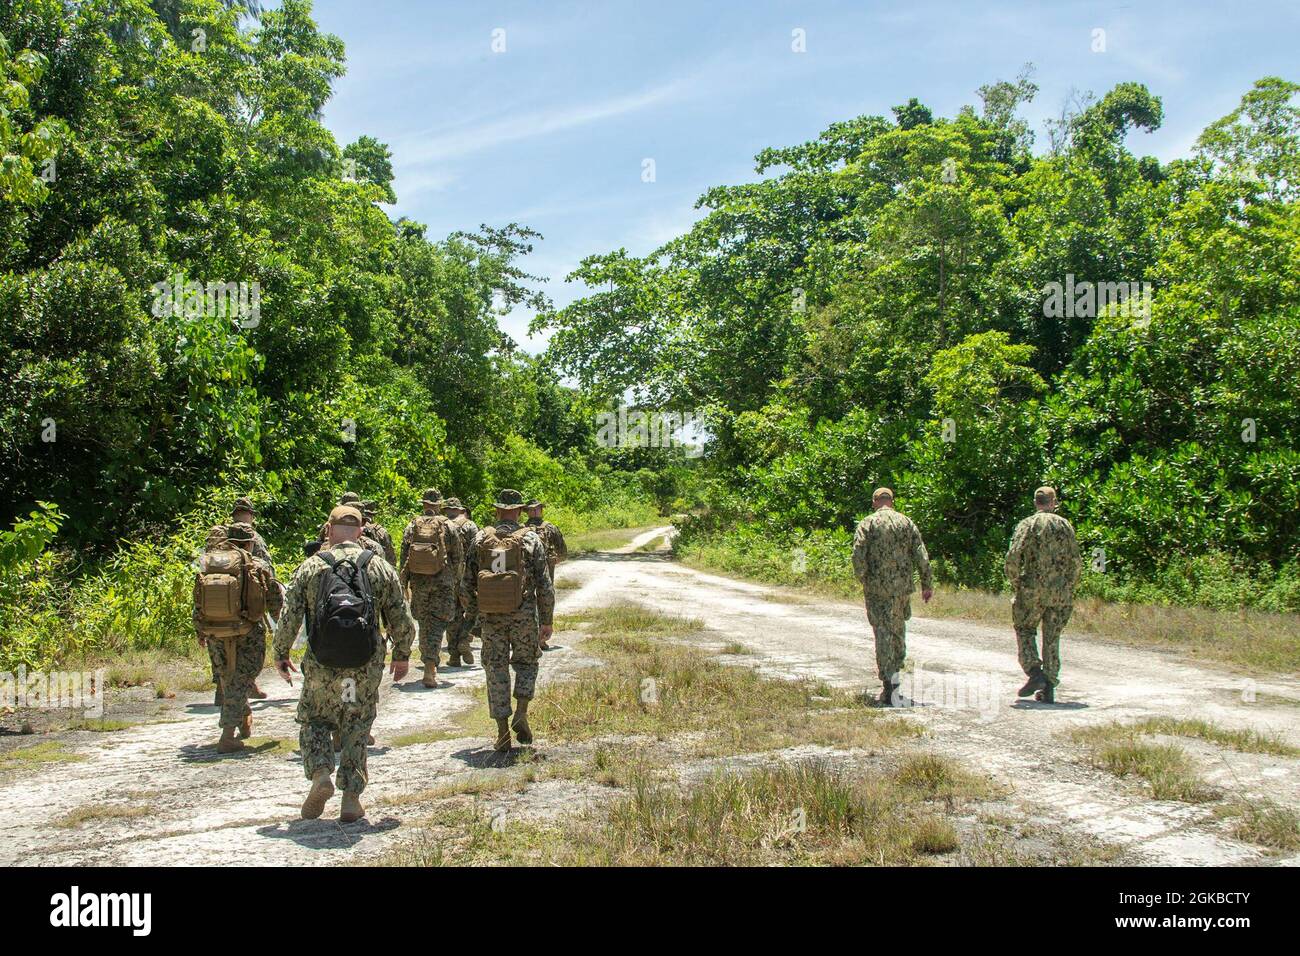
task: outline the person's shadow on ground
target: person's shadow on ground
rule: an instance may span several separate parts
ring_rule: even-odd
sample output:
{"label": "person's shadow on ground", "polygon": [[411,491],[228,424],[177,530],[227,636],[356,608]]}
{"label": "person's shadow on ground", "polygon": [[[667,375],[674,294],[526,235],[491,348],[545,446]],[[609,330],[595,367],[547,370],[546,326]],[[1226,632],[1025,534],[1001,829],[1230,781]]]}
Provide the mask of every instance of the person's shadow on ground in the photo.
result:
{"label": "person's shadow on ground", "polygon": [[351,848],[367,836],[389,832],[401,826],[401,821],[389,815],[373,822],[366,816],[355,822],[342,823],[336,815],[333,819],[324,816],[314,820],[298,819],[260,827],[255,831],[261,836],[272,839],[288,839],[305,848],[318,850]]}

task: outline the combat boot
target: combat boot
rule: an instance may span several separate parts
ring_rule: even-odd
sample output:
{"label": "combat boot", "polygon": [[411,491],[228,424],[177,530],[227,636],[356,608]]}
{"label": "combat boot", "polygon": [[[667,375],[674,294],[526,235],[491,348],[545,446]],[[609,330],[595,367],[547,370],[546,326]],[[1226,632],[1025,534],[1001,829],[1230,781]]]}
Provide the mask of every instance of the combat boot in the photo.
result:
{"label": "combat boot", "polygon": [[469,647],[465,647],[460,652],[463,662],[466,666],[473,665],[475,662],[471,649]]}
{"label": "combat boot", "polygon": [[498,736],[494,748],[498,752],[509,752],[512,746],[511,741],[511,730],[509,724],[510,718],[508,716],[496,718]]}
{"label": "combat boot", "polygon": [[242,741],[236,737],[236,730],[232,727],[227,727],[222,729],[222,734],[217,746],[218,753],[230,753],[237,752],[243,749],[244,745]]}
{"label": "combat boot", "polygon": [[341,808],[340,819],[341,823],[349,823],[354,822],[362,818],[365,812],[358,795],[349,791],[344,791]]}
{"label": "combat boot", "polygon": [[525,699],[516,698],[516,711],[511,725],[520,744],[529,746],[533,741],[533,736],[527,720],[527,713],[529,701]]}
{"label": "combat boot", "polygon": [[882,683],[882,690],[880,695],[877,699],[877,703],[882,706],[893,707],[893,699],[897,686],[887,681]]}
{"label": "combat boot", "polygon": [[1054,694],[1055,688],[1050,684],[1035,694],[1035,700],[1039,702],[1047,703],[1051,704],[1055,702],[1055,698]]}
{"label": "combat boot", "polygon": [[250,699],[264,700],[268,697],[267,693],[259,688],[256,683],[254,683],[249,695]]}
{"label": "combat boot", "polygon": [[223,706],[223,693],[220,685],[218,685],[215,690],[214,695],[214,706],[219,708]]}
{"label": "combat boot", "polygon": [[459,654],[453,651],[448,651],[448,657],[447,666],[454,667],[458,667],[461,663],[461,659]]}
{"label": "combat boot", "polygon": [[312,786],[301,808],[301,815],[303,819],[316,819],[320,817],[328,801],[332,796],[335,789],[328,770],[319,770],[312,779]]}
{"label": "combat boot", "polygon": [[425,665],[422,681],[423,686],[427,688],[436,688],[437,684],[437,665],[431,662]]}
{"label": "combat boot", "polygon": [[1027,697],[1048,687],[1049,683],[1042,671],[1040,667],[1036,667],[1029,672],[1027,681],[1020,689],[1017,694],[1018,697]]}
{"label": "combat boot", "polygon": [[239,737],[242,739],[247,739],[251,737],[252,719],[251,714],[244,716],[241,720],[238,730]]}

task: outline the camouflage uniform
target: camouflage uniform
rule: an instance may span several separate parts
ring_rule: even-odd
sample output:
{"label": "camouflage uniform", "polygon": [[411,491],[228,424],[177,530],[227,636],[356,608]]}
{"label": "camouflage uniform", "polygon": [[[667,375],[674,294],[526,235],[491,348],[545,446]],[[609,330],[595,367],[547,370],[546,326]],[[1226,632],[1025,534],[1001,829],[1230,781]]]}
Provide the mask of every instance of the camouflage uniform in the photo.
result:
{"label": "camouflage uniform", "polygon": [[[339,732],[342,742],[337,780],[340,790],[360,794],[367,783],[367,742],[376,713],[377,700],[384,669],[386,642],[380,641],[370,662],[357,668],[331,668],[317,663],[309,645],[302,660],[303,685],[296,717],[300,727],[299,743],[306,778],[312,779],[318,771],[333,772],[335,766],[332,732]],[[396,570],[378,556],[370,561],[366,570],[376,606],[388,620],[394,661],[408,661],[416,626],[407,609]],[[329,567],[315,555],[299,565],[288,588],[283,613],[275,632],[274,651],[277,660],[287,659],[302,620],[314,612],[320,582]],[[341,542],[330,549],[333,555],[354,559],[361,549],[356,542]]]}
{"label": "camouflage uniform", "polygon": [[[461,598],[464,593],[463,576],[458,576],[453,620],[447,629],[447,650],[450,655],[464,654],[470,650],[474,634],[478,633],[474,616],[466,614]],[[467,556],[479,531],[478,527],[466,513],[450,520],[461,538],[463,556]],[[449,503],[454,503],[453,507],[460,508],[458,499],[449,499]]]}
{"label": "camouflage uniform", "polygon": [[[1073,592],[1081,573],[1081,556],[1073,527],[1067,519],[1050,511],[1040,511],[1023,520],[1016,526],[1005,562],[1005,573],[1015,592],[1012,617],[1017,637],[1019,662],[1027,675],[1039,668],[1052,686],[1057,686],[1060,668],[1059,643],[1061,632],[1072,614]],[[1042,653],[1040,659],[1037,632],[1040,621],[1042,626]]]}
{"label": "camouflage uniform", "polygon": [[[383,545],[363,532],[355,542],[371,554],[375,554],[392,564],[383,552]],[[321,525],[321,534],[316,536],[316,540],[320,542],[321,550],[329,550],[329,545],[325,543],[329,541],[329,521]]]}
{"label": "camouflage uniform", "polygon": [[392,539],[388,531],[382,526],[367,519],[367,522],[362,531],[363,538],[372,540],[380,546],[380,552],[391,566],[397,566],[397,557]]}
{"label": "camouflage uniform", "polygon": [[[272,558],[267,545],[260,533],[255,530],[252,533],[253,539],[248,549],[250,554],[269,565],[272,564]],[[205,550],[221,546],[228,538],[228,528],[231,526],[227,523],[215,525],[209,532],[205,544]]]}
{"label": "camouflage uniform", "polygon": [[552,523],[541,518],[531,518],[525,523],[536,531],[544,546],[547,554],[549,572],[553,578],[555,568],[558,563],[567,559],[567,547],[562,533],[558,527]]}
{"label": "camouflage uniform", "polygon": [[[220,712],[219,725],[223,728],[237,728],[251,713],[249,702],[255,682],[264,666],[266,653],[266,633],[264,622],[258,621],[247,635],[231,638],[208,638],[205,643],[209,655],[213,683],[218,686]],[[266,546],[254,530],[252,542],[245,548],[255,561],[269,572],[272,586],[266,595],[266,609],[275,618],[282,610],[282,596]],[[244,546],[228,539],[228,525],[218,525],[209,532],[205,551]],[[197,605],[191,614],[197,631],[200,617]],[[233,670],[227,674],[227,662],[232,651],[234,655]]]}
{"label": "camouflage uniform", "polygon": [[418,625],[420,657],[426,663],[438,664],[441,643],[448,625],[452,622],[457,605],[456,587],[463,569],[464,551],[460,532],[447,519],[443,519],[446,564],[437,575],[414,575],[408,572],[407,561],[415,529],[414,519],[407,525],[403,533],[401,548],[400,580],[409,590],[410,610]]}
{"label": "camouflage uniform", "polygon": [[[205,551],[227,546],[229,523],[215,525],[208,533],[204,548]],[[252,542],[248,550],[251,555],[273,569],[273,562],[268,548],[262,536],[254,529]],[[221,668],[213,654],[213,648],[208,647],[211,660],[211,681],[217,687],[216,704],[224,708],[223,688],[220,676]],[[277,586],[276,591],[276,609],[271,611],[272,616],[277,616],[282,596]],[[263,635],[263,645],[260,659],[264,664],[265,652],[264,631],[259,624],[258,632]],[[258,669],[252,673],[249,690],[254,683],[261,669],[260,663]],[[224,663],[225,654],[224,645],[221,650],[221,658]]]}
{"label": "camouflage uniform", "polygon": [[864,597],[869,621],[874,630],[878,673],[883,683],[896,685],[906,657],[906,622],[910,617],[910,594],[915,589],[913,570],[919,572],[923,589],[931,589],[932,581],[928,556],[919,531],[911,520],[890,507],[882,507],[861,521],[855,532],[852,559],[855,575],[864,586]]}
{"label": "camouflage uniform", "polygon": [[[511,715],[511,691],[510,668],[514,669],[515,676],[513,696],[523,700],[530,700],[534,695],[540,657],[539,626],[552,624],[555,594],[547,566],[545,547],[535,533],[524,534],[522,542],[523,599],[518,610],[507,614],[479,614],[477,589],[479,568],[479,547],[485,536],[485,531],[479,531],[465,558],[463,585],[468,601],[465,613],[472,620],[478,616],[482,640],[482,662],[486,675],[490,715],[496,720]],[[496,535],[502,539],[520,530],[523,526],[513,521],[502,521],[495,526]]]}

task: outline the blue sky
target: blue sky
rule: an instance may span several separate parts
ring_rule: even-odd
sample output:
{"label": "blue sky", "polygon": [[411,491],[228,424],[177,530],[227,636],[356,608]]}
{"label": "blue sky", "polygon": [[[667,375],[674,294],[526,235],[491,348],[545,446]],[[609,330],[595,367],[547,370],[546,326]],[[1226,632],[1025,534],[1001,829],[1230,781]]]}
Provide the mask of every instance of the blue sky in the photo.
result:
{"label": "blue sky", "polygon": [[[582,286],[562,281],[583,256],[623,247],[641,255],[688,228],[699,214],[693,203],[710,186],[754,179],[752,156],[764,147],[806,142],[831,123],[861,114],[883,114],[914,95],[939,115],[952,116],[984,83],[1013,78],[1025,62],[1033,62],[1040,94],[1025,112],[1044,146],[1043,120],[1056,115],[1072,90],[1103,93],[1119,81],[1142,81],[1164,100],[1164,128],[1130,137],[1130,148],[1166,160],[1186,154],[1204,126],[1231,110],[1256,78],[1272,74],[1299,79],[1300,3],[1289,2],[1025,2],[996,4],[817,0],[610,0],[606,1],[316,0],[319,26],[344,40],[349,64],[324,117],[342,145],[365,133],[388,143],[394,154],[396,206],[388,211],[427,223],[433,238],[457,229],[519,221],[545,235],[525,267],[550,280],[543,287],[558,305],[582,295]],[[516,310],[501,323],[530,352],[544,347],[544,339],[527,337],[528,314]],[[1092,52],[1095,29],[1105,29],[1105,52]],[[792,51],[794,30],[804,30],[806,53]],[[655,182],[641,180],[645,158],[655,161]],[[493,52],[494,31],[504,30],[504,52]]]}

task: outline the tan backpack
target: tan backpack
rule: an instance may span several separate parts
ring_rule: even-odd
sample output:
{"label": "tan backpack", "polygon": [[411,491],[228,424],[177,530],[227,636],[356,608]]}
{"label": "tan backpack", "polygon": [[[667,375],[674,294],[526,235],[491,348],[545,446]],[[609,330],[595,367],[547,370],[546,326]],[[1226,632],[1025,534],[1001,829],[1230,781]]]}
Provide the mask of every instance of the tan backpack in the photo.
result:
{"label": "tan backpack", "polygon": [[504,538],[497,537],[495,529],[488,527],[478,545],[478,609],[483,614],[506,614],[518,610],[523,601],[525,574],[523,566],[523,537],[527,532],[526,527]]}
{"label": "tan backpack", "polygon": [[446,542],[446,519],[437,515],[421,515],[414,518],[412,536],[406,560],[406,569],[409,574],[421,576],[431,576],[439,574],[447,565]]}
{"label": "tan backpack", "polygon": [[266,571],[245,551],[227,545],[215,547],[201,555],[194,585],[194,601],[198,614],[198,628],[203,637],[226,638],[247,635],[261,622],[266,610],[266,598],[269,587]]}

